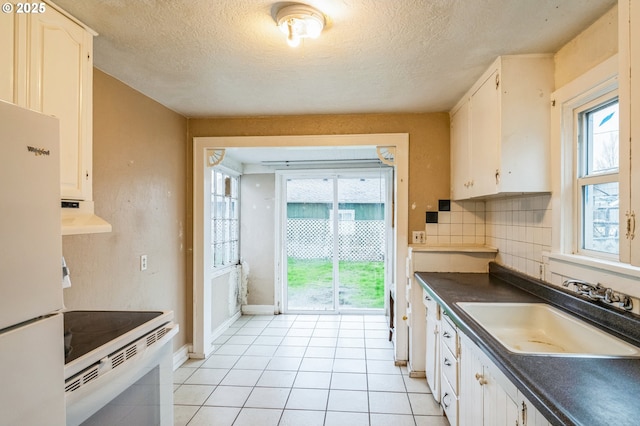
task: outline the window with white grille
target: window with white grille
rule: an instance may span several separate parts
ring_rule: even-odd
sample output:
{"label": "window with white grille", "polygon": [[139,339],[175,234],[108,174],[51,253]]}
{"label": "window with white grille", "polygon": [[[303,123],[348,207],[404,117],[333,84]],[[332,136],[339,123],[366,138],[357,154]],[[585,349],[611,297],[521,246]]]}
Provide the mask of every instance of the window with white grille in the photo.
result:
{"label": "window with white grille", "polygon": [[619,235],[620,231],[619,220],[620,206],[619,175],[619,120],[617,95],[608,94],[584,105],[576,110],[577,134],[577,175],[576,194],[578,213],[578,221],[579,251],[586,254],[593,252],[605,255],[617,256],[619,252]]}
{"label": "window with white grille", "polygon": [[239,176],[221,167],[214,167],[211,171],[211,234],[211,248],[213,268],[219,268],[239,263]]}

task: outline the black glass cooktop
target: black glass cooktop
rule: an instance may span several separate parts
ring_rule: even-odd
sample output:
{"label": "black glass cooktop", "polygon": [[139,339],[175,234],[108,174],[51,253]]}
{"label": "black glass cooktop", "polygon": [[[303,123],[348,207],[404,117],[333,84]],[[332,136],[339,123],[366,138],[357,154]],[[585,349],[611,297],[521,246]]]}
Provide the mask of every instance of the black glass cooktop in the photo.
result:
{"label": "black glass cooktop", "polygon": [[162,315],[160,311],[69,311],[64,313],[65,364],[70,362],[122,335],[134,329],[155,317]]}

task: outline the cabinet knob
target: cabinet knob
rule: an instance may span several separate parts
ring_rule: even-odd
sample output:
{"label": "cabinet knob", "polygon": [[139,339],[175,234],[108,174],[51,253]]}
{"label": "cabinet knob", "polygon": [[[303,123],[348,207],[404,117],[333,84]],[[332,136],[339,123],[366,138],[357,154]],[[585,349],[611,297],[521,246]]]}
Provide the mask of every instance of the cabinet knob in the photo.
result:
{"label": "cabinet knob", "polygon": [[408,318],[405,314],[402,318],[405,322]]}
{"label": "cabinet knob", "polygon": [[451,366],[451,362],[445,357],[443,363],[446,366]]}
{"label": "cabinet knob", "polygon": [[481,386],[482,386],[488,383],[488,382],[481,373],[476,373],[475,376],[475,378]]}

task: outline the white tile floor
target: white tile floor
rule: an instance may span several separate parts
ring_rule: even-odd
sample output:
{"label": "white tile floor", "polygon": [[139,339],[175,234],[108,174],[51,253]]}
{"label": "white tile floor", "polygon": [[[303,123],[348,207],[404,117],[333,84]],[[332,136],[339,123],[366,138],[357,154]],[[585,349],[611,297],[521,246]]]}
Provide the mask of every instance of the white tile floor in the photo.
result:
{"label": "white tile floor", "polygon": [[429,392],[425,379],[410,378],[405,368],[395,366],[384,315],[280,315],[275,316],[243,316],[218,340],[215,352],[207,360],[189,360],[175,372],[174,412],[175,425],[248,426],[361,426],[405,426],[449,426]]}

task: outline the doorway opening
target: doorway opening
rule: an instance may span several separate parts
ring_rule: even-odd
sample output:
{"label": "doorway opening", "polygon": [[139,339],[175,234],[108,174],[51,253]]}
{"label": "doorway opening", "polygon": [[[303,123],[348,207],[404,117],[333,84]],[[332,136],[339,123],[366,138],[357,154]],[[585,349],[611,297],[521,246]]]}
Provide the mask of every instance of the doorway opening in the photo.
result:
{"label": "doorway opening", "polygon": [[[207,242],[210,237],[207,226],[211,221],[206,212],[205,205],[210,202],[210,192],[205,179],[209,167],[225,150],[252,151],[280,156],[298,153],[302,150],[312,150],[314,160],[319,159],[315,148],[332,151],[337,163],[344,167],[340,154],[351,147],[359,148],[372,147],[393,149],[379,149],[378,158],[393,152],[393,160],[391,184],[392,200],[387,207],[392,212],[384,217],[391,223],[387,240],[387,295],[394,292],[396,309],[393,314],[396,318],[404,316],[405,291],[394,291],[398,285],[403,286],[407,279],[405,261],[408,251],[408,186],[409,138],[407,133],[380,134],[312,135],[286,136],[249,136],[193,137],[193,144],[193,279],[193,357],[205,357],[213,351],[215,341],[232,319],[223,319],[222,324],[215,315],[224,313],[224,309],[216,308],[218,303],[225,305],[230,298],[218,291],[219,283],[226,283],[229,289],[230,275],[246,273],[243,266],[221,276],[210,268],[210,246]],[[241,255],[248,262],[248,301],[242,303],[242,312],[251,314],[282,313],[285,307],[283,294],[286,271],[281,254],[284,237],[280,232],[284,228],[280,205],[274,202],[273,226],[261,225],[258,233],[242,239]],[[408,351],[407,327],[398,327],[394,335],[396,359],[406,360]],[[273,195],[261,193],[251,201],[256,203],[279,199],[282,186],[275,176]],[[242,166],[242,175],[265,173],[264,165]],[[272,171],[277,167],[289,169],[291,164],[280,159],[280,165],[267,164]],[[240,203],[252,210],[246,214],[253,215],[253,203]],[[257,258],[248,259],[249,247]],[[241,220],[246,226],[247,215],[241,214]],[[331,167],[323,163],[323,168]],[[252,239],[259,234],[260,238]]]}
{"label": "doorway opening", "polygon": [[281,181],[283,186],[281,201],[283,245],[282,263],[285,267],[283,292],[284,312],[322,312],[326,313],[373,312],[383,312],[385,308],[385,295],[389,286],[389,249],[390,233],[392,168],[385,167],[377,169],[314,171],[297,173],[283,172]]}

